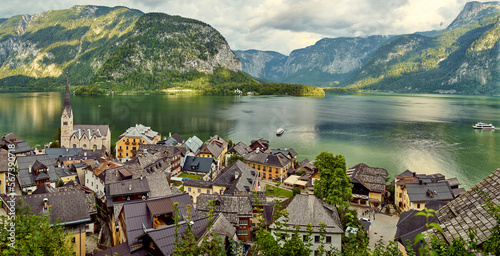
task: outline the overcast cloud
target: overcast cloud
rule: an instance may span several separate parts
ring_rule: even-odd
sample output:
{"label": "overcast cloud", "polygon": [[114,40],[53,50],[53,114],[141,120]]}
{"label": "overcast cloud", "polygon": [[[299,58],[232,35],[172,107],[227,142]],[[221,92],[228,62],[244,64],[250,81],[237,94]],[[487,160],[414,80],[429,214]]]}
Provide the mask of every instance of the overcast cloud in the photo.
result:
{"label": "overcast cloud", "polygon": [[[294,49],[303,48],[313,44],[322,38],[348,37],[378,35],[393,35],[443,29],[450,24],[464,7],[466,0],[313,0],[144,0],[140,1],[132,0],[107,0],[106,6],[123,6],[138,9],[144,12],[159,12],[197,19],[209,24],[218,30],[226,38],[232,50],[243,50],[252,49],[277,51],[287,55]],[[21,14],[33,14],[50,10],[65,9],[77,4],[82,5],[86,4],[103,5],[103,1],[57,0],[21,0],[2,2],[0,17],[7,18]]]}

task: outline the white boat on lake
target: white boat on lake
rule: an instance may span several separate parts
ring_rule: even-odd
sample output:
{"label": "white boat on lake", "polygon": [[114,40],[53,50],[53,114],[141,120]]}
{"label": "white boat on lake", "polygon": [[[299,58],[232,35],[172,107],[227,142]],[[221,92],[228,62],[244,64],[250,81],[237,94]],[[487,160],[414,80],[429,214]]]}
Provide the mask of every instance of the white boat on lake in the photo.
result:
{"label": "white boat on lake", "polygon": [[280,127],[280,128],[277,129],[276,134],[278,136],[282,135],[284,133],[284,129]]}
{"label": "white boat on lake", "polygon": [[492,124],[488,124],[481,122],[476,123],[478,124],[473,125],[473,128],[476,129],[495,129],[495,128]]}

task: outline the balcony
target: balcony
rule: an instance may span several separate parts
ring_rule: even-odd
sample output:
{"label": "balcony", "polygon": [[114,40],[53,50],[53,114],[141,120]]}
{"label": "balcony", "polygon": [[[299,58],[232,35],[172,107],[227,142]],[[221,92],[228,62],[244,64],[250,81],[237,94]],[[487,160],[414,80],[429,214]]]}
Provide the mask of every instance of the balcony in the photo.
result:
{"label": "balcony", "polygon": [[130,141],[126,140],[128,141],[125,141],[125,144],[128,145],[130,144]]}
{"label": "balcony", "polygon": [[138,144],[135,140],[134,142],[133,140],[132,145],[137,145]]}

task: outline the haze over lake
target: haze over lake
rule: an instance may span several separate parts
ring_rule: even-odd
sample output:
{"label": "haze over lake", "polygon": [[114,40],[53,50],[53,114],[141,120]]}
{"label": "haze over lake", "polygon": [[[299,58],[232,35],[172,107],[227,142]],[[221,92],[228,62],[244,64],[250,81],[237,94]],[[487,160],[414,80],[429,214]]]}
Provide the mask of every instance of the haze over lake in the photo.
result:
{"label": "haze over lake", "polygon": [[[500,127],[500,97],[466,96],[370,94],[340,95],[327,94],[324,98],[271,96],[232,97],[214,96],[181,96],[147,95],[100,97],[71,97],[75,124],[109,124],[112,132],[112,143],[129,127],[139,123],[148,126],[166,136],[171,132],[178,133],[185,138],[195,135],[205,140],[215,133],[234,142],[242,141],[248,145],[251,140],[263,137],[270,140],[272,148],[292,148],[297,151],[299,160],[306,158],[313,160],[322,150],[346,156],[348,168],[361,162],[389,170],[391,178],[407,169],[421,173],[441,172],[449,178],[457,177],[465,188],[470,188],[500,166],[500,131],[472,130],[472,125],[481,121]],[[0,134],[13,132],[34,146],[52,140],[60,124],[60,117],[63,100],[62,94],[58,92],[45,93],[0,93]],[[277,127],[282,127],[286,130],[282,137],[275,137]]]}

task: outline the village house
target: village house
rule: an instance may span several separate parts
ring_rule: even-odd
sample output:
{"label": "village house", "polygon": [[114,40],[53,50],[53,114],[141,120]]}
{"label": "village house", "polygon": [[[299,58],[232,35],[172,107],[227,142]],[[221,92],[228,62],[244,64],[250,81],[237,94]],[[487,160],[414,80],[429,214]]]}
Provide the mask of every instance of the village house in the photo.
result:
{"label": "village house", "polygon": [[188,193],[195,204],[197,203],[198,197],[202,194],[212,194],[217,193],[221,195],[224,194],[232,195],[236,193],[249,193],[258,190],[259,183],[258,172],[248,166],[244,163],[238,160],[238,161],[221,170],[220,174],[212,181],[196,180],[185,180],[183,184],[184,186],[184,192]]}
{"label": "village house", "polygon": [[256,170],[260,173],[260,178],[275,181],[284,181],[288,176],[288,171],[291,167],[291,160],[280,152],[276,154],[261,151],[260,149],[256,149],[256,150],[244,156],[245,161],[248,165]]}
{"label": "village house", "polygon": [[[462,189],[458,188],[458,180],[454,179],[445,179],[445,176],[439,173],[433,174],[417,174],[408,170],[395,176],[394,184],[395,186],[395,204],[403,211],[407,211],[411,209],[422,210],[428,201],[443,201],[448,202],[452,200],[462,192]],[[450,183],[454,186],[455,190],[452,190]]]}
{"label": "village house", "polygon": [[226,156],[226,163],[230,157],[234,155],[244,156],[249,153],[251,152],[251,150],[247,145],[242,142],[239,142],[235,144],[227,151]]}
{"label": "village house", "polygon": [[[442,232],[432,228],[425,233],[435,235],[444,242],[451,245],[454,239],[459,237],[467,241],[469,238],[469,229],[473,229],[477,232],[476,236],[478,248],[481,248],[483,244],[492,233],[492,228],[497,224],[497,220],[487,208],[500,202],[500,192],[499,188],[500,180],[500,168],[499,168],[466,192],[439,209],[434,214],[440,227]],[[429,236],[426,236],[426,240],[428,241]]]}
{"label": "village house", "polygon": [[182,145],[185,141],[185,140],[183,137],[176,133],[172,135],[169,132],[169,137],[163,140],[162,140],[157,143],[159,145],[174,146],[178,146]]}
{"label": "village house", "polygon": [[[10,134],[5,134],[4,136],[0,137],[0,151],[8,151],[16,156],[21,156],[30,155],[34,153],[29,144],[29,143],[23,140],[19,137],[12,133],[8,133]],[[14,144],[14,148],[9,148],[9,144],[10,145]]]}
{"label": "village house", "polygon": [[[320,223],[325,223],[325,240],[324,242],[326,250],[330,250],[335,248],[341,251],[341,241],[343,230],[337,211],[335,207],[327,204],[312,194],[306,195],[299,194],[278,204],[283,208],[286,208],[288,215],[288,227],[283,227],[277,230],[277,226],[274,221],[270,226],[273,236],[276,236],[276,232],[285,232],[291,235],[295,229],[295,225],[299,227],[299,237],[307,244],[306,236],[308,232],[307,228],[310,223],[312,226],[312,234],[309,241],[312,243],[311,250],[311,255],[317,255],[317,250],[321,243]],[[284,217],[282,216],[275,221],[277,221],[284,224]]]}
{"label": "village house", "polygon": [[297,160],[297,153],[291,148],[279,149],[279,148],[277,149],[271,149],[271,153],[274,155],[281,153],[287,157],[292,161],[291,166],[291,168],[295,168],[295,167]]}
{"label": "village house", "polygon": [[141,124],[136,124],[136,125],[127,129],[127,131],[120,135],[118,140],[116,144],[116,158],[124,162],[129,160],[135,158],[138,149],[140,145],[145,144],[156,144],[161,138],[161,134],[153,130],[149,127],[147,127]]}
{"label": "village house", "polygon": [[[169,162],[168,167],[163,171],[168,172],[169,176],[177,175],[182,169],[182,164],[181,166],[183,156],[185,156],[188,150],[188,147],[178,146],[171,146],[152,144],[144,144],[139,146],[138,156],[142,159],[142,157],[146,157],[149,155],[153,155],[159,158],[164,158],[162,162]],[[155,163],[159,165],[163,163],[161,162],[159,163]]]}
{"label": "village house", "polygon": [[197,155],[203,144],[203,141],[196,136],[194,135],[186,140],[182,145],[188,147],[191,152],[193,155]]}
{"label": "village house", "polygon": [[211,174],[214,178],[216,175],[216,164],[214,159],[213,158],[194,156],[187,156],[184,163],[182,170],[182,172],[188,173],[191,174],[201,175],[207,180],[211,178]]}
{"label": "village house", "polygon": [[108,125],[77,125],[73,124],[73,118],[74,118],[70,102],[70,98],[68,84],[68,78],[67,78],[65,90],[65,94],[64,103],[61,115],[61,139],[60,144],[61,148],[81,148],[85,150],[100,150],[102,149],[109,153],[111,149],[111,133]]}
{"label": "village house", "polygon": [[16,158],[16,165],[19,170],[17,177],[17,181],[21,189],[26,192],[32,192],[39,186],[44,183],[49,182],[54,188],[58,178],[56,172],[56,165],[55,161],[45,154],[40,154],[36,155],[32,155],[20,156]]}
{"label": "village house", "polygon": [[290,169],[289,172],[293,171],[283,183],[287,187],[291,189],[297,187],[304,191],[308,192],[312,192],[314,189],[314,182],[319,179],[319,171],[317,167],[311,162],[307,159],[304,159],[296,165],[296,169]]}
{"label": "village house", "polygon": [[260,138],[256,140],[252,140],[249,146],[249,149],[250,147],[251,151],[254,151],[258,149],[261,151],[266,151],[269,149],[270,145],[269,141],[262,138]]}
{"label": "village house", "polygon": [[50,222],[55,223],[57,219],[70,234],[71,241],[74,245],[74,251],[75,255],[85,255],[86,243],[86,225],[92,222],[91,220],[86,201],[85,192],[76,190],[74,191],[58,192],[28,195],[20,196],[16,196],[16,201],[21,198],[24,205],[29,205],[32,212],[37,215],[43,215],[50,214]]}
{"label": "village house", "polygon": [[349,176],[353,185],[352,191],[353,201],[359,205],[374,207],[379,207],[385,200],[385,193],[386,181],[388,173],[384,168],[371,167],[363,163],[361,163],[347,170],[347,176]]}
{"label": "village house", "polygon": [[[166,226],[161,226],[158,228],[146,228],[142,234],[137,237],[137,243],[132,246],[125,242],[95,254],[92,256],[107,256],[116,254],[119,255],[153,255],[166,256],[173,255],[175,247],[175,236],[176,228],[172,225],[168,225]],[[212,225],[210,229],[208,228],[210,220],[209,217],[194,219],[191,223],[194,233],[196,237],[198,246],[201,246],[202,237],[216,236],[221,239],[221,245],[224,249],[224,251],[229,251],[236,243],[237,238],[235,229],[225,218],[223,214],[216,214],[212,220],[211,219]],[[187,223],[186,219],[179,222],[179,226],[178,232],[182,236],[186,231]],[[137,217],[141,218],[142,216]]]}
{"label": "village house", "polygon": [[[174,223],[174,209],[173,205],[176,201],[178,203],[179,211],[177,214],[187,216],[187,205],[193,205],[188,194],[177,194],[175,195],[168,195],[150,199],[124,202],[120,207],[115,209],[114,216],[117,224],[116,229],[117,232],[113,232],[114,238],[114,245],[122,243],[126,243],[131,247],[136,246],[139,242],[138,237],[145,233],[145,229],[151,230],[167,226],[172,226]],[[193,219],[197,219],[198,215],[195,209],[191,209],[191,215]]]}
{"label": "village house", "polygon": [[217,135],[214,135],[214,136],[204,143],[199,152],[196,156],[201,157],[213,158],[215,161],[217,165],[217,169],[221,168],[225,163],[225,155],[227,151],[227,149],[228,143],[223,139]]}
{"label": "village house", "polygon": [[236,232],[239,240],[246,242],[251,240],[251,228],[253,213],[253,207],[249,196],[226,195],[212,194],[201,194],[199,197],[196,209],[199,214],[209,214],[211,205],[210,203],[213,199],[213,211],[216,213],[222,213],[229,222],[236,228]]}

